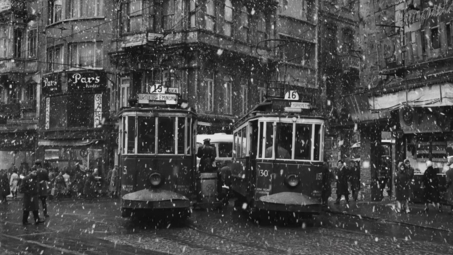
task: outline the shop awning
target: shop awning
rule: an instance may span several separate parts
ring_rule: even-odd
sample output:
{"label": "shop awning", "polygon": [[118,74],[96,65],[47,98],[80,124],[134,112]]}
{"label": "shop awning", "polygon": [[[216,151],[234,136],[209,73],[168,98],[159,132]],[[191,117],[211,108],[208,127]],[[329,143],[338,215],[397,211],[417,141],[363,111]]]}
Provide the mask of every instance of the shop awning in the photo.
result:
{"label": "shop awning", "polygon": [[398,109],[404,105],[408,105],[414,107],[432,107],[453,106],[453,84],[449,83],[442,83],[444,84],[435,85],[397,92],[393,93],[385,94],[380,96],[370,97],[369,102],[372,110],[377,111],[381,111]]}
{"label": "shop awning", "polygon": [[351,115],[352,120],[355,122],[364,122],[390,118],[390,111],[371,112],[371,108],[369,103],[368,94],[357,94],[346,97],[346,105]]}
{"label": "shop awning", "polygon": [[38,146],[58,147],[81,147],[88,146],[97,142],[99,141],[97,140],[78,140],[74,141],[68,140],[45,140],[41,139],[39,140],[38,141]]}

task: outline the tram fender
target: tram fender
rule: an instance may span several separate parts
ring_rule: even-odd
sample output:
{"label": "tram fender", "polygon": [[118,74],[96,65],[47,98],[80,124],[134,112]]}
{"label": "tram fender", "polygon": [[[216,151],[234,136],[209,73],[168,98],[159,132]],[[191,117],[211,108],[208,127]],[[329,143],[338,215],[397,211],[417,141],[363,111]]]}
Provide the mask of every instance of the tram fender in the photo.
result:
{"label": "tram fender", "polygon": [[280,192],[282,193],[278,193],[270,195],[261,196],[258,200],[265,203],[277,204],[294,205],[303,205],[301,206],[316,205],[321,203],[316,199],[311,198],[305,195],[300,193],[290,192]]}
{"label": "tram fender", "polygon": [[189,199],[182,195],[175,192],[169,190],[153,189],[143,189],[138,191],[130,193],[127,194],[122,197],[123,200],[138,201],[154,201],[175,200],[186,200],[188,201]]}

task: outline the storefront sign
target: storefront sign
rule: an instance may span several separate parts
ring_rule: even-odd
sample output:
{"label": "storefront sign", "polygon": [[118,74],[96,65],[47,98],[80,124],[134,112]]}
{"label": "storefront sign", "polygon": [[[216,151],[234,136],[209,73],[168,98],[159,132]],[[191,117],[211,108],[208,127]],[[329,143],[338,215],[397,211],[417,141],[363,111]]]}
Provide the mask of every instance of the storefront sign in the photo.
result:
{"label": "storefront sign", "polygon": [[121,43],[121,47],[125,48],[126,47],[132,47],[144,45],[148,43],[149,42],[157,41],[162,38],[163,38],[163,34],[147,33],[144,33],[140,34],[131,35],[124,37],[124,41]]}
{"label": "storefront sign", "polygon": [[154,101],[165,101],[166,104],[173,105],[177,104],[178,98],[178,96],[174,94],[164,94],[156,93],[153,93],[149,94],[138,94],[138,103],[145,104],[149,104],[153,102]]}
{"label": "storefront sign", "polygon": [[56,74],[52,74],[47,76],[42,79],[42,90],[43,94],[50,94],[61,93],[61,83],[60,76]]}
{"label": "storefront sign", "polygon": [[102,94],[95,94],[94,97],[94,128],[98,128],[102,127]]}
{"label": "storefront sign", "polygon": [[46,99],[45,116],[45,128],[47,131],[50,127],[50,99],[48,96]]}
{"label": "storefront sign", "polygon": [[422,10],[412,10],[405,13],[404,17],[404,21],[406,25],[409,25],[414,23],[421,22],[423,23],[430,18],[436,18],[441,16],[445,14],[449,14],[453,12],[453,1],[446,1],[443,3],[435,4],[431,7],[426,8]]}
{"label": "storefront sign", "polygon": [[76,73],[68,74],[68,90],[71,91],[102,90],[106,85],[106,77],[105,73],[91,72],[83,72],[85,73],[79,72],[81,73]]}
{"label": "storefront sign", "polygon": [[0,0],[0,12],[3,12],[11,9],[11,0]]}

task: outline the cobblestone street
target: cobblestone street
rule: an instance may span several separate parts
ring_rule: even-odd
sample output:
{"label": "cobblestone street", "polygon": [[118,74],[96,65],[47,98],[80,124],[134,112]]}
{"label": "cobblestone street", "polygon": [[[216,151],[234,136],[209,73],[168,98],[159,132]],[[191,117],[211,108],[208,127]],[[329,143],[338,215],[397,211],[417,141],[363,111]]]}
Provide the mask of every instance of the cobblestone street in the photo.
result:
{"label": "cobblestone street", "polygon": [[[350,218],[325,215],[303,225],[288,227],[280,225],[258,225],[246,219],[242,213],[238,212],[231,206],[220,212],[194,211],[191,218],[186,223],[165,223],[161,225],[128,220],[120,217],[118,207],[118,201],[105,200],[99,202],[67,201],[50,204],[51,217],[45,225],[23,227],[20,223],[20,201],[15,201],[1,207],[1,244],[2,254],[176,254],[453,254],[453,247],[444,243],[423,241],[428,239],[415,233],[405,238],[397,234],[407,227],[387,224],[378,226],[378,223],[368,222]],[[357,229],[350,228],[349,225],[358,225]],[[388,230],[379,232],[374,230],[380,228]],[[381,234],[371,234],[377,232]]]}

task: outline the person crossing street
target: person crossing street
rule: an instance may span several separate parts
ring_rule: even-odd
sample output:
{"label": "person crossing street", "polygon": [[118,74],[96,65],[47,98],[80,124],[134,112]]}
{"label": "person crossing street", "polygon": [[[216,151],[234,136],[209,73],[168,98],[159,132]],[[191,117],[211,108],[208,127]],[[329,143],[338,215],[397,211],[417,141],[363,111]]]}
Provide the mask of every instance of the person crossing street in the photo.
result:
{"label": "person crossing street", "polygon": [[47,171],[42,165],[41,161],[37,160],[35,162],[35,166],[37,173],[38,180],[39,186],[39,198],[42,204],[43,215],[46,217],[49,217],[47,209],[47,203],[48,189],[49,175]]}

